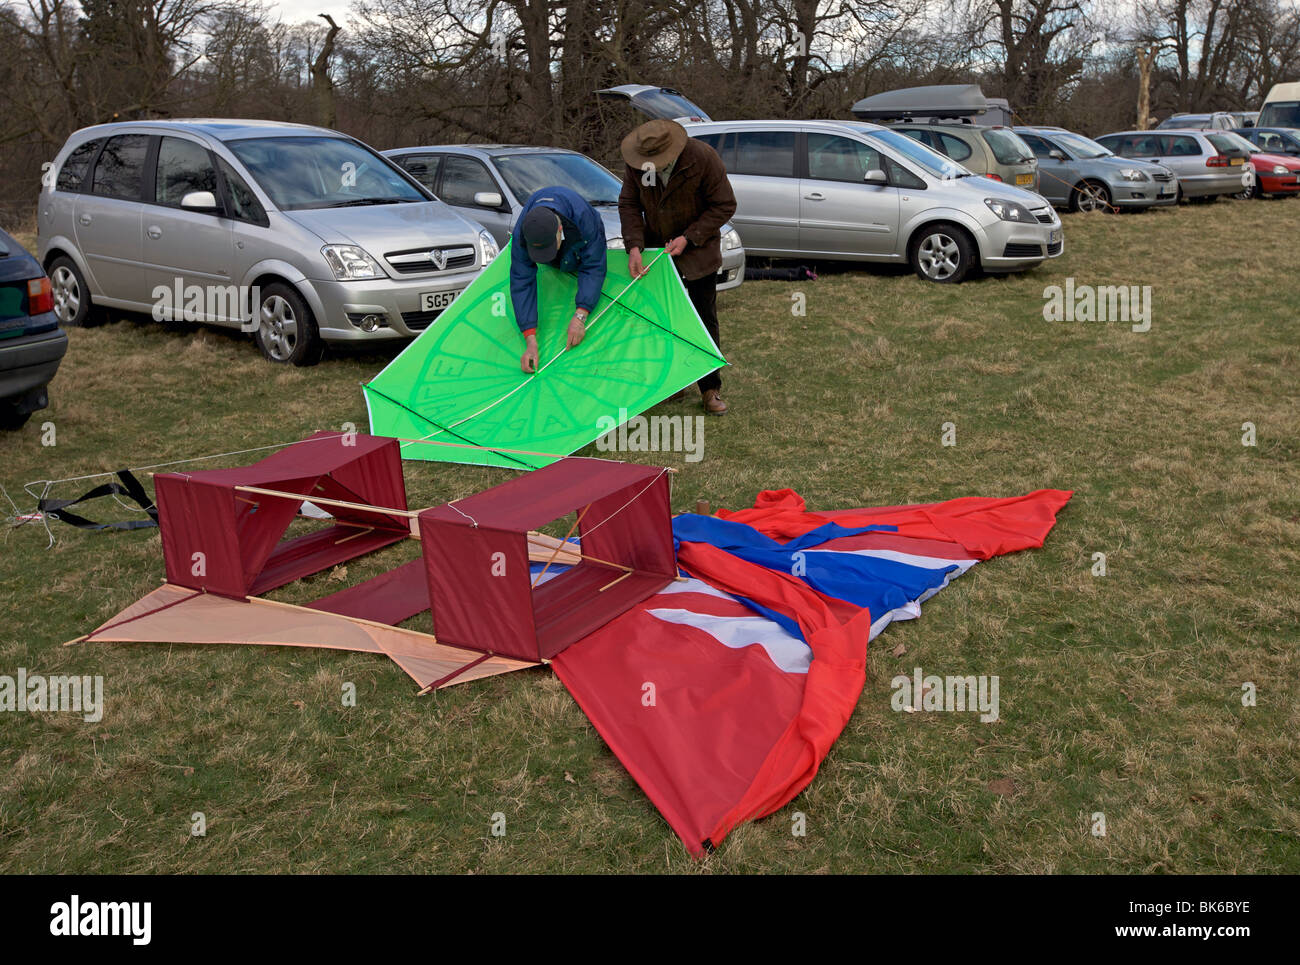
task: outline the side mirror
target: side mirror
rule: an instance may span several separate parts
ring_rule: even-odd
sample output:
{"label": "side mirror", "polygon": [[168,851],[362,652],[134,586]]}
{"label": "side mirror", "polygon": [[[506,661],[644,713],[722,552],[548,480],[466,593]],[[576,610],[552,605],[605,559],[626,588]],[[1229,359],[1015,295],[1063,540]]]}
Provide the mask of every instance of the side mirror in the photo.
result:
{"label": "side mirror", "polygon": [[473,198],[475,205],[488,208],[498,208],[502,206],[503,202],[503,198],[501,194],[497,192],[482,191],[475,193]]}
{"label": "side mirror", "polygon": [[864,183],[879,185],[887,185],[888,181],[888,177],[885,171],[880,169],[874,169],[866,172],[864,176]]}
{"label": "side mirror", "polygon": [[1054,149],[1049,152],[1049,158],[1058,161],[1065,161],[1066,159],[1064,152]]}
{"label": "side mirror", "polygon": [[181,209],[205,212],[215,212],[219,209],[214,193],[208,191],[193,191],[184,195],[181,201]]}

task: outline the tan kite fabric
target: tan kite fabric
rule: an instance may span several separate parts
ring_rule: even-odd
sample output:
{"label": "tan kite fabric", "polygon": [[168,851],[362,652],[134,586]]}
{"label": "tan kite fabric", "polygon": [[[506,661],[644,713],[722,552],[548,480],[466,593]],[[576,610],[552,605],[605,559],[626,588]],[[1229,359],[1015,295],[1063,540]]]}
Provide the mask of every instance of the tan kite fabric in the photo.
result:
{"label": "tan kite fabric", "polygon": [[104,623],[85,637],[85,642],[133,642],[264,645],[314,647],[388,655],[424,689],[439,688],[538,665],[533,662],[505,658],[442,645],[432,635],[280,602],[254,598],[235,600],[166,583]]}

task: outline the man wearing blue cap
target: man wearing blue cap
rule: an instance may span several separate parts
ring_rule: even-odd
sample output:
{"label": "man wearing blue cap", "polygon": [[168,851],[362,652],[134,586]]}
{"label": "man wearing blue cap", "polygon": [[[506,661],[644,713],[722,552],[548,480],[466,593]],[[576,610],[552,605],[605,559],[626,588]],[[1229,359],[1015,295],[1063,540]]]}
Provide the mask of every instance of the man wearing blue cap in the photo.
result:
{"label": "man wearing blue cap", "polygon": [[575,310],[568,327],[567,348],[574,348],[583,341],[587,318],[599,300],[606,273],[606,239],[602,220],[590,204],[574,191],[561,185],[536,191],[524,206],[512,232],[510,280],[511,296],[516,321],[527,345],[521,359],[521,369],[527,373],[536,372],[538,364],[538,346],[536,335],[538,320],[537,265],[546,265],[578,275]]}

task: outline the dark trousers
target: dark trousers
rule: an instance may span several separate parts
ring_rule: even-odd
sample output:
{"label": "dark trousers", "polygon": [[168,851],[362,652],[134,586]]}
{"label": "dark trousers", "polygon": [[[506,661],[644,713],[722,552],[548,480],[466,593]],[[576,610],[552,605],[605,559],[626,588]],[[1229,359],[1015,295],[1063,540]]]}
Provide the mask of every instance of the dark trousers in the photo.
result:
{"label": "dark trousers", "polygon": [[[694,280],[683,280],[688,296],[716,345],[721,349],[719,329],[716,307],[716,277],[711,273],[701,278]],[[716,371],[707,375],[696,384],[702,392],[721,389],[721,381],[720,374]]]}

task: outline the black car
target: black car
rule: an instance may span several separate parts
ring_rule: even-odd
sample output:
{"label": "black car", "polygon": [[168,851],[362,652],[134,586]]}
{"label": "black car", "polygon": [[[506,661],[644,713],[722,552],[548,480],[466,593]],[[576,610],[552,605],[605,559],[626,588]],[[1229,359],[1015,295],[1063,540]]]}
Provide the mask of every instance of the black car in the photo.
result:
{"label": "black car", "polygon": [[54,376],[67,349],[67,336],[59,327],[54,308],[54,298],[50,281],[39,262],[0,228],[0,429],[18,429],[27,422],[33,412],[48,406],[47,387]]}
{"label": "black car", "polygon": [[1266,153],[1281,155],[1300,156],[1300,130],[1289,128],[1275,128],[1243,127],[1234,129],[1236,133],[1250,141]]}

